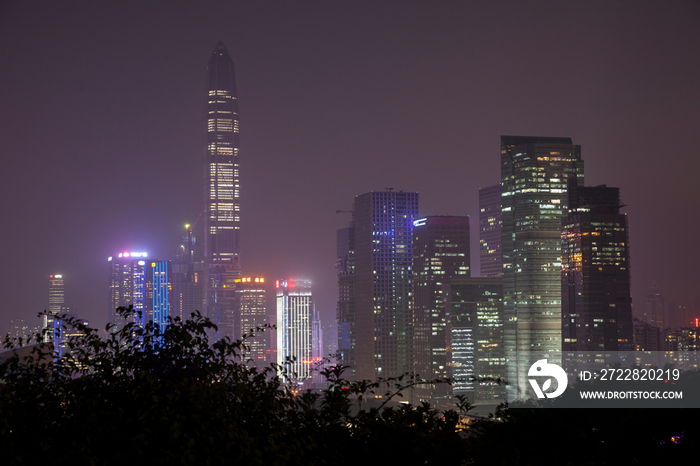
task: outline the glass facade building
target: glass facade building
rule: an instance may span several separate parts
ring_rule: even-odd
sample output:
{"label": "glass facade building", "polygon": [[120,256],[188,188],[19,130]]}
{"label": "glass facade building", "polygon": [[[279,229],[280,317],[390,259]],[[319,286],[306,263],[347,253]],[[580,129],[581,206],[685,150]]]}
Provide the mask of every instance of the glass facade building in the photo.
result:
{"label": "glass facade building", "polygon": [[509,399],[515,399],[529,390],[527,372],[531,364],[531,352],[550,352],[561,355],[561,220],[567,213],[567,184],[572,178],[578,186],[583,184],[583,164],[580,147],[572,144],[571,138],[554,138],[501,136],[501,174],[502,238],[504,331]]}
{"label": "glass facade building", "polygon": [[198,238],[193,234],[193,230],[190,225],[186,225],[180,246],[172,262],[172,275],[173,291],[171,316],[184,319],[188,318],[196,311],[203,311],[203,290],[205,281],[202,257],[194,252],[198,249]]}
{"label": "glass facade building", "polygon": [[291,378],[300,381],[310,378],[312,374],[313,362],[312,350],[313,346],[312,329],[312,320],[314,312],[314,304],[310,280],[293,280],[283,279],[276,282],[277,319],[277,364],[284,364],[287,359],[293,360],[287,367]]}
{"label": "glass facade building", "polygon": [[466,395],[472,404],[497,405],[505,400],[505,385],[497,381],[505,377],[505,360],[503,330],[503,290],[502,279],[497,277],[456,278],[443,286],[443,295],[451,329],[448,342],[452,349],[448,365],[450,370],[447,374],[454,379],[452,390],[453,395]]}
{"label": "glass facade building", "polygon": [[351,381],[356,380],[356,309],[355,278],[354,223],[351,226],[337,231],[337,261],[335,265],[338,281],[337,324],[337,347],[339,358],[338,362],[349,367],[343,375]]}
{"label": "glass facade building", "polygon": [[397,376],[413,370],[412,349],[413,325],[412,303],[413,283],[413,222],[418,216],[418,193],[386,191],[368,193],[356,196],[353,210],[354,214],[353,233],[351,242],[354,246],[354,284],[355,300],[353,321],[354,325],[354,338],[355,375],[358,380],[375,380],[379,377]]}
{"label": "glass facade building", "polygon": [[145,292],[147,252],[141,252],[125,251],[108,258],[109,268],[109,312],[108,321],[113,324],[112,331],[116,332],[125,325],[128,321],[117,314],[116,309],[120,307],[127,307],[132,306],[136,312],[134,319],[140,325],[144,325],[145,311],[144,302]]}
{"label": "glass facade building", "polygon": [[234,298],[235,280],[240,277],[240,185],[238,105],[233,62],[224,44],[220,41],[208,61],[206,73],[206,94],[204,168],[204,197],[205,201],[204,218],[204,253],[207,272],[205,303],[208,317],[218,325],[218,337],[235,335]]}
{"label": "glass facade building", "polygon": [[501,226],[501,186],[499,184],[479,189],[479,227],[480,277],[502,277]]}
{"label": "glass facade building", "polygon": [[[414,372],[425,380],[442,379],[449,377],[448,364],[450,357],[450,320],[445,308],[442,285],[456,278],[470,277],[469,217],[447,216],[430,216],[413,221],[413,350]],[[422,384],[416,387],[415,393],[416,401],[430,401],[439,405],[441,400],[451,403],[452,397],[449,384]]]}
{"label": "glass facade building", "polygon": [[266,363],[267,351],[269,347],[270,335],[269,330],[255,333],[255,328],[264,326],[268,323],[265,281],[264,277],[243,277],[236,280],[235,301],[235,307],[238,319],[236,337],[238,339],[243,338],[243,334],[248,335],[245,342],[248,348],[245,355],[245,360],[251,360],[260,367]]}
{"label": "glass facade building", "polygon": [[172,266],[170,261],[153,261],[149,260],[147,263],[145,277],[145,297],[144,301],[145,313],[145,322],[151,321],[163,331],[167,324],[167,318],[171,315],[172,283]]}
{"label": "glass facade building", "polygon": [[567,351],[634,351],[630,283],[629,242],[627,215],[620,212],[621,205],[618,188],[602,186],[590,187],[579,187],[572,181],[568,191],[568,214],[562,221],[561,237],[562,245],[562,350]]}
{"label": "glass facade building", "polygon": [[43,317],[44,341],[48,342],[52,340],[54,332],[53,332],[55,316],[67,312],[68,310],[65,303],[65,293],[64,278],[62,274],[55,274],[49,276],[49,304],[47,312]]}

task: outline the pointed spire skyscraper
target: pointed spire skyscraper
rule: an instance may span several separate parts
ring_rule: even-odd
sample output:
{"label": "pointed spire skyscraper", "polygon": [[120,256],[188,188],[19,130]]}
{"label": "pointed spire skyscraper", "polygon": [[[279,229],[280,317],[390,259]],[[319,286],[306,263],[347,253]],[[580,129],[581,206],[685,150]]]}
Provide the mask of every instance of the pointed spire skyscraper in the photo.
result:
{"label": "pointed spire skyscraper", "polygon": [[208,316],[218,325],[220,336],[234,336],[234,299],[235,279],[240,277],[240,200],[239,127],[237,97],[233,62],[224,44],[219,41],[207,64],[206,81],[204,172],[204,239],[204,251],[207,274],[205,301]]}

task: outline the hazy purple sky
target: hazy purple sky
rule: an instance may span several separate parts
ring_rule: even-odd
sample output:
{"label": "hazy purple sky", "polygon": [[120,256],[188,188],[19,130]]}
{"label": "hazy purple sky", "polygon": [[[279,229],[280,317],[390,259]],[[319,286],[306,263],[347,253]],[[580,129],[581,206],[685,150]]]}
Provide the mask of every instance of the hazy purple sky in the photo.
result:
{"label": "hazy purple sky", "polygon": [[419,192],[422,215],[470,215],[472,219],[472,264],[478,272],[478,188],[499,183],[499,135],[566,136],[582,146],[587,185],[606,184],[619,187],[629,215],[633,304],[640,311],[648,285],[656,279],[667,298],[682,304],[698,299],[700,278],[698,245],[700,198],[698,191],[700,114],[700,1],[407,2],[107,1],[5,1],[0,4],[0,132],[3,265],[0,269],[0,330],[11,317],[32,318],[48,305],[48,274],[66,275],[67,298],[80,315],[101,326],[107,317],[107,257],[122,249],[146,249],[151,257],[168,258],[178,245],[181,226],[194,220],[202,208],[202,159],[205,65],[218,40],[223,40],[235,62],[241,124],[242,260],[245,273],[313,278],[318,307],[327,318],[336,312],[335,231],[347,225],[349,217],[334,210],[350,210],[355,195],[388,187]]}

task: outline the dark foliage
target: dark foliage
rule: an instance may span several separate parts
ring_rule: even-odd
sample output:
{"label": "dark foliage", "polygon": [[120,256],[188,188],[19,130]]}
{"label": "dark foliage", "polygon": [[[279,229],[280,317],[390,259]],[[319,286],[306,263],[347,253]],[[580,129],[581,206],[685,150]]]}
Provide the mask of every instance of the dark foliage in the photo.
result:
{"label": "dark foliage", "polygon": [[[96,330],[82,327],[83,335],[70,338],[71,353],[55,362],[51,346],[38,345],[29,357],[13,356],[0,364],[0,448],[4,464],[235,464],[256,465],[379,464],[384,461],[399,464],[462,464],[467,454],[467,443],[460,431],[460,416],[455,412],[440,413],[426,405],[370,408],[362,401],[386,388],[391,395],[412,383],[396,378],[382,384],[365,382],[350,383],[342,379],[344,367],[335,367],[325,372],[330,387],[321,391],[296,392],[278,376],[280,368],[273,366],[260,370],[245,364],[245,341],[220,340],[212,343],[207,336],[215,327],[210,321],[197,313],[187,320],[173,319],[162,333],[150,323],[143,329],[131,324],[102,338]],[[66,325],[81,325],[66,317]]]}

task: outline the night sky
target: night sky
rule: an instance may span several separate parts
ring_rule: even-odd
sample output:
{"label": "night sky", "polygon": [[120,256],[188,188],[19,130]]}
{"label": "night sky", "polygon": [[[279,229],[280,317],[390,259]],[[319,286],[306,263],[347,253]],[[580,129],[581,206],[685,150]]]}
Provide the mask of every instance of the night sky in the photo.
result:
{"label": "night sky", "polygon": [[335,231],[348,225],[351,216],[334,211],[350,210],[355,195],[387,188],[420,192],[420,215],[471,215],[472,267],[478,273],[478,188],[500,182],[500,135],[561,136],[582,146],[586,185],[618,186],[629,217],[634,310],[640,313],[650,283],[656,280],[667,300],[689,305],[700,297],[699,232],[700,118],[700,1],[329,2],[5,1],[0,4],[0,132],[3,265],[0,269],[0,331],[12,317],[31,319],[48,306],[48,275],[65,274],[67,300],[81,316],[102,327],[107,319],[107,257],[120,250],[146,250],[152,258],[171,258],[185,223],[192,223],[203,208],[202,162],[205,65],[218,40],[224,41],[235,63],[241,125],[242,261],[245,275],[310,278],[314,281],[317,307],[327,319],[336,314]]}

